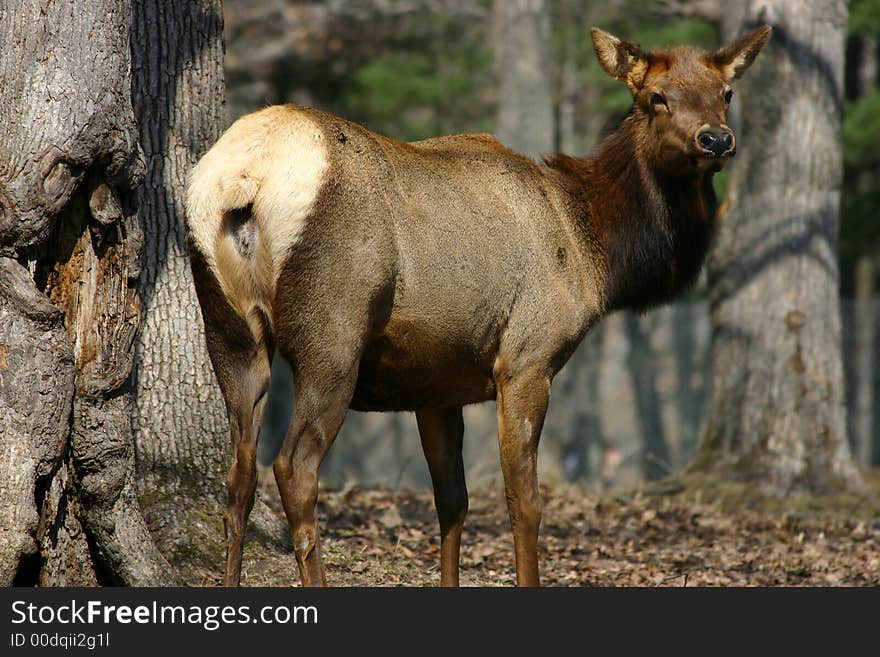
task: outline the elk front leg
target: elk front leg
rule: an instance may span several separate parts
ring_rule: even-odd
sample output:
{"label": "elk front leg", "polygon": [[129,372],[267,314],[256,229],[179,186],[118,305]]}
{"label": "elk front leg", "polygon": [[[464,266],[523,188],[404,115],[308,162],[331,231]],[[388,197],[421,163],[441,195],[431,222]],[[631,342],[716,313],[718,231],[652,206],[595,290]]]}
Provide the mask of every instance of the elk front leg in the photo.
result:
{"label": "elk front leg", "polygon": [[416,415],[423,449],[432,479],[435,503],[441,532],[441,586],[459,586],[459,560],[461,535],[468,504],[468,499],[462,455],[464,425],[461,408],[447,409],[429,409],[418,411]]}
{"label": "elk front leg", "polygon": [[537,552],[537,543],[541,514],[541,506],[537,478],[537,450],[543,423],[549,399],[550,379],[544,371],[526,371],[512,375],[505,373],[496,373],[499,448],[510,520],[514,537],[517,581],[518,586],[539,586],[539,575]]}

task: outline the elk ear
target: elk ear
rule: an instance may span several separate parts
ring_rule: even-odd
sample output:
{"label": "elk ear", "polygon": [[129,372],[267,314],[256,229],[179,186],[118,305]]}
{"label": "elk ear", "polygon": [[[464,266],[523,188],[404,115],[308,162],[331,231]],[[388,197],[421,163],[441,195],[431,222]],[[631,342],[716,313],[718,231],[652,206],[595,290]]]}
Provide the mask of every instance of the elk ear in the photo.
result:
{"label": "elk ear", "polygon": [[718,50],[710,56],[711,61],[718,69],[724,79],[728,82],[741,77],[744,72],[752,63],[760,51],[768,42],[772,34],[772,30],[770,26],[765,25],[744,35],[729,45]]}
{"label": "elk ear", "polygon": [[633,94],[637,93],[644,81],[648,68],[648,60],[639,45],[628,41],[624,41],[606,32],[594,27],[591,31],[595,52],[600,63],[606,72],[612,77],[627,84]]}

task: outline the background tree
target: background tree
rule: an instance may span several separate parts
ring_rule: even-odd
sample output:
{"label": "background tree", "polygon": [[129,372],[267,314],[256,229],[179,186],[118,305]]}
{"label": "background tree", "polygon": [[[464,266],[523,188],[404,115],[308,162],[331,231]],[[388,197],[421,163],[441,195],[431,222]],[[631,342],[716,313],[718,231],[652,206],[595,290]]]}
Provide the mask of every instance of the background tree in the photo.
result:
{"label": "background tree", "polygon": [[661,401],[657,388],[658,372],[650,340],[651,324],[645,319],[632,312],[626,314],[626,328],[630,346],[627,362],[634,394],[635,412],[641,439],[641,462],[642,472],[646,480],[657,480],[671,473],[671,458],[661,411]]}
{"label": "background tree", "polygon": [[860,478],[852,462],[846,434],[841,359],[841,329],[838,296],[837,238],[842,167],[841,124],[843,105],[843,64],[847,9],[843,0],[772,0],[768,2],[745,2],[725,14],[724,31],[728,39],[759,23],[774,25],[773,39],[739,86],[741,124],[738,131],[741,153],[728,192],[729,208],[710,265],[711,306],[715,384],[709,425],[693,468],[751,481],[773,492],[823,492],[860,488]]}
{"label": "background tree", "polygon": [[548,0],[494,0],[492,16],[492,40],[498,77],[498,105],[495,135],[508,148],[536,157],[553,150],[555,129],[551,80],[550,37],[550,12]]}
{"label": "background tree", "polygon": [[880,3],[868,0],[851,1],[846,70],[846,89],[847,103],[844,127],[845,169],[841,239],[842,291],[853,298],[851,318],[853,328],[849,362],[849,391],[852,444],[855,458],[860,465],[867,466],[880,461],[880,441],[876,440],[877,432],[875,406],[878,391],[877,362],[877,305],[875,300],[878,271],[878,239],[876,227],[877,208],[880,203],[880,158],[875,150],[880,137],[880,91],[877,86],[880,30]]}
{"label": "background tree", "polygon": [[97,583],[166,584],[175,581],[169,566],[153,545],[137,503],[130,415],[131,393],[129,379],[139,321],[138,277],[142,238],[135,210],[134,194],[144,172],[130,99],[129,2],[113,0],[78,3],[17,0],[0,8],[0,36],[5,48],[0,63],[0,271],[0,514],[0,584],[84,585]]}

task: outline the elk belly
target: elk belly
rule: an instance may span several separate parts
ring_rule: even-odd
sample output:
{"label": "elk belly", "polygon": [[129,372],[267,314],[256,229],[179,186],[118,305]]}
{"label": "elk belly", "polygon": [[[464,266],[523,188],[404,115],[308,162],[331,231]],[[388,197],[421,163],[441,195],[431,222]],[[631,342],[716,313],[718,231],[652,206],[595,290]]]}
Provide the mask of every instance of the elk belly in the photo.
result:
{"label": "elk belly", "polygon": [[415,410],[423,408],[460,406],[495,399],[495,385],[492,376],[492,365],[495,355],[493,348],[461,340],[450,340],[432,327],[420,326],[409,321],[405,327],[392,321],[378,338],[369,343],[361,360],[357,384],[351,407],[356,410]]}

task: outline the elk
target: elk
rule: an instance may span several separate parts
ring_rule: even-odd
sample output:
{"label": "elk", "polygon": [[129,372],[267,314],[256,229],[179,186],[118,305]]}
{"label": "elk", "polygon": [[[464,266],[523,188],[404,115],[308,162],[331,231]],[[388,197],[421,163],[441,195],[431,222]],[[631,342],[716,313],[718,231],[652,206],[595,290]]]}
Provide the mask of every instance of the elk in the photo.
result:
{"label": "elk", "polygon": [[238,119],[193,168],[186,205],[191,260],[210,356],[227,408],[235,459],[228,474],[225,585],[239,585],[244,534],[256,487],[256,442],[275,349],[290,363],[296,384],[293,419],[273,466],[303,585],[325,585],[316,514],[319,468],[349,409],[369,411],[414,411],[432,481],[441,537],[441,585],[457,586],[461,532],[469,502],[462,459],[462,406],[496,399],[501,466],[514,542],[517,585],[539,585],[537,550],[541,509],[536,473],[537,450],[553,379],[590,328],[606,314],[619,308],[645,309],[671,300],[695,281],[718,225],[712,178],[736,152],[734,132],[726,125],[732,82],[742,75],[771,36],[765,25],[712,53],[685,46],[650,52],[595,28],[591,32],[598,60],[609,75],[626,84],[633,96],[632,110],[589,158],[552,154],[539,163],[510,150],[486,134],[454,135],[407,143],[376,134],[359,125],[312,108],[290,105],[268,107]]}

